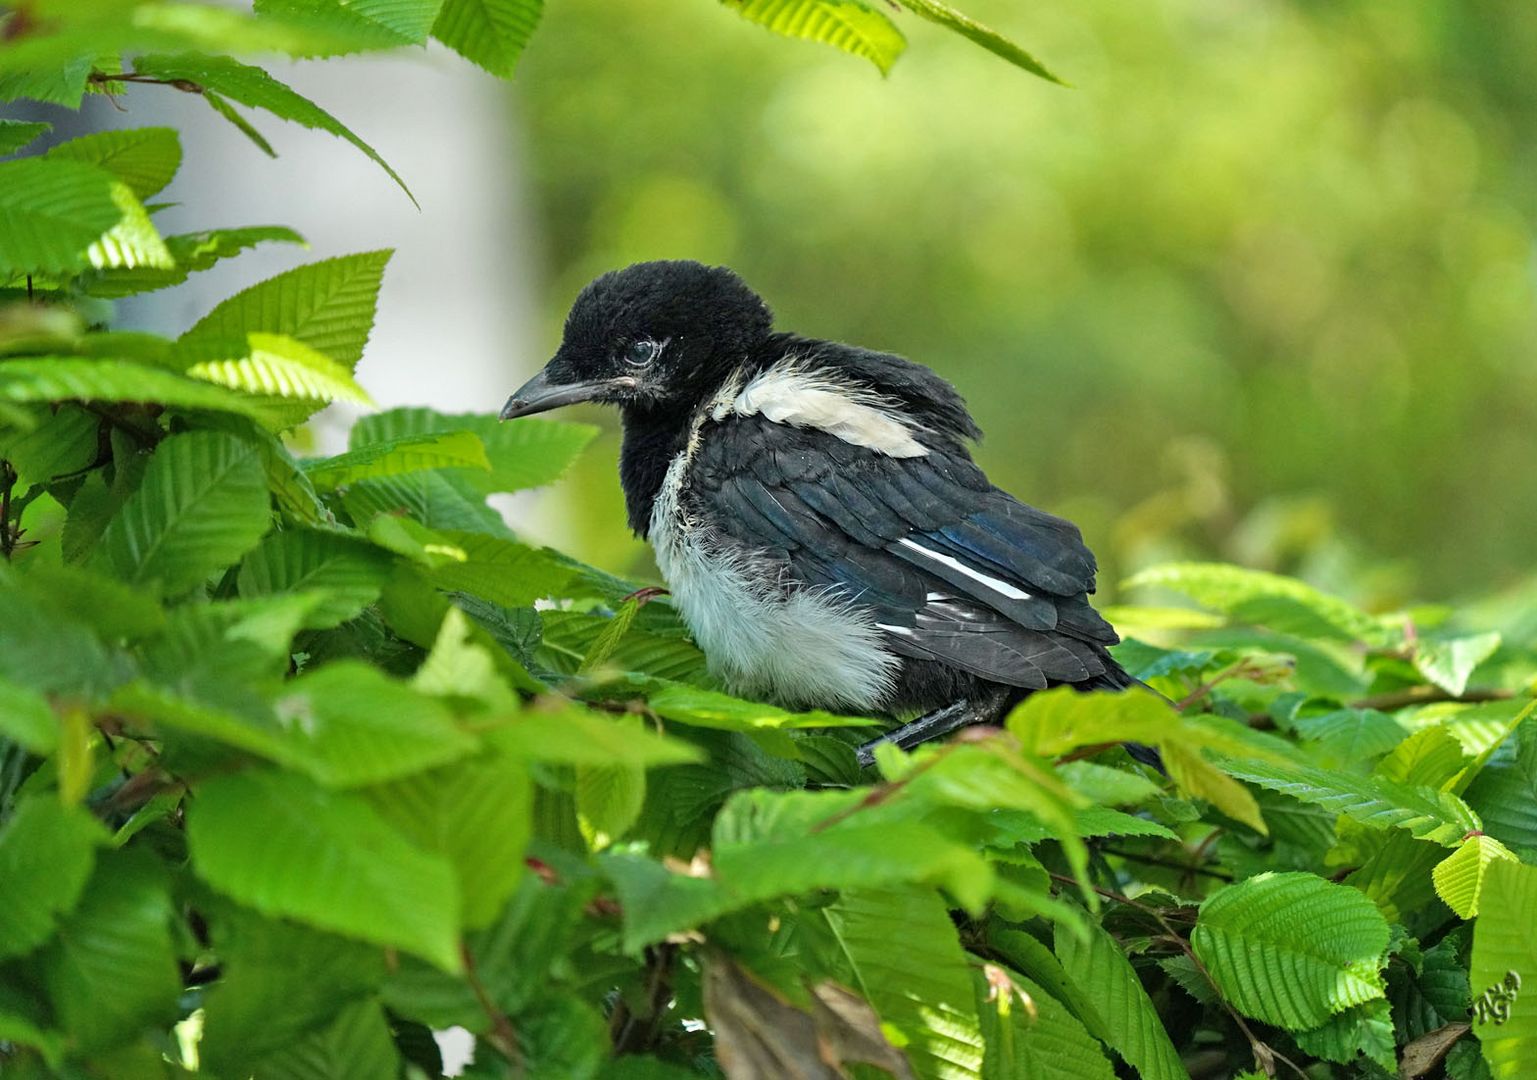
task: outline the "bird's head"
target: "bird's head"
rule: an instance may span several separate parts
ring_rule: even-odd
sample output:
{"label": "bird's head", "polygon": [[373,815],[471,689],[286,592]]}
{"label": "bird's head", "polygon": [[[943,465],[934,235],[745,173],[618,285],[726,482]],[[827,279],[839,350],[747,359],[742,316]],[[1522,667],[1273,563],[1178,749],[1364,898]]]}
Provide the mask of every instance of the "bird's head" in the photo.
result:
{"label": "bird's head", "polygon": [[689,261],[660,261],[635,264],[600,276],[582,290],[568,316],[560,349],[538,374],[513,394],[499,415],[505,420],[590,400],[637,409],[673,408],[687,411],[706,397],[771,333],[772,315],[765,303],[730,270]]}

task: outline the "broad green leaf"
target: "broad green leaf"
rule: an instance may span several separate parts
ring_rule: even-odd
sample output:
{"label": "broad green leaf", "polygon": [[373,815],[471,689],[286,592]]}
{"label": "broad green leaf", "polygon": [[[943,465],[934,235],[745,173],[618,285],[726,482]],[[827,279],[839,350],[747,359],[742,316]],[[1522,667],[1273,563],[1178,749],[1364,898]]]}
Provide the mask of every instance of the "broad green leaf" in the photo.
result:
{"label": "broad green leaf", "polygon": [[1192,750],[1209,749],[1230,755],[1284,760],[1294,755],[1291,745],[1221,717],[1209,715],[1189,716],[1180,714],[1165,699],[1141,689],[1110,693],[1082,693],[1065,686],[1029,695],[1009,716],[1005,723],[1029,751],[1044,757],[1056,757],[1079,747],[1111,742],[1133,741],[1165,748],[1178,744]]}
{"label": "broad green leaf", "polygon": [[978,1016],[987,1051],[981,1075],[985,1080],[1013,1080],[1017,1077],[1050,1077],[1054,1080],[1111,1080],[1116,1074],[1097,1041],[1077,1018],[1033,981],[1006,972],[1007,986],[989,982],[979,975],[975,980]]}
{"label": "broad green leaf", "polygon": [[402,179],[369,145],[329,113],[260,68],[242,63],[226,56],[187,53],[175,55],[167,54],[139,56],[134,63],[135,72],[160,79],[188,80],[204,90],[252,108],[262,109],[284,120],[295,122],[307,128],[321,130],[346,140],[379,165],[415,204],[416,200]]}
{"label": "broad green leaf", "polygon": [[0,429],[0,457],[9,462],[16,473],[21,490],[33,483],[44,483],[62,475],[87,469],[97,458],[102,419],[82,407],[66,404],[56,408],[40,407],[36,425],[29,431]]}
{"label": "broad green leaf", "polygon": [[411,845],[360,797],[326,790],[292,773],[246,771],[207,780],[188,810],[187,832],[194,870],[224,893],[265,914],[293,918],[319,928],[411,952],[452,973],[460,970],[458,887],[448,860]]}
{"label": "broad green leaf", "polygon": [[112,175],[80,162],[33,157],[0,163],[0,276],[33,272],[68,273],[86,266],[85,250],[119,221],[123,212],[114,198]]}
{"label": "broad green leaf", "polygon": [[12,154],[24,148],[37,138],[51,129],[52,125],[48,122],[7,119],[0,119],[0,156]]}
{"label": "broad green leaf", "polygon": [[820,912],[832,934],[835,951],[833,960],[839,980],[852,987],[876,1009],[892,1042],[900,1045],[920,1077],[959,1080],[983,1075],[984,1041],[967,963],[944,903],[932,889],[912,888],[850,890]]}
{"label": "broad green leaf", "polygon": [[128,362],[87,360],[70,357],[43,357],[4,361],[0,366],[0,401],[25,402],[46,402],[76,400],[91,402],[147,402],[171,408],[220,411],[259,419],[259,405],[241,394],[152,367]]}
{"label": "broad green leaf", "polygon": [[1469,1019],[1471,1000],[1467,963],[1459,958],[1459,949],[1465,954],[1468,950],[1468,940],[1458,933],[1447,934],[1435,947],[1424,951],[1416,965],[1391,965],[1388,971],[1388,993],[1393,1013],[1405,1039],[1417,1039],[1447,1025]]}
{"label": "broad green leaf", "polygon": [[78,109],[84,95],[88,77],[92,68],[92,58],[88,56],[74,56],[65,63],[33,67],[13,62],[0,69],[0,103],[24,99],[57,104],[72,109]]}
{"label": "broad green leaf", "polygon": [[511,77],[517,60],[537,26],[543,11],[543,0],[445,0],[432,28],[433,36],[488,72],[503,78]]}
{"label": "broad green leaf", "polygon": [[423,850],[444,858],[453,869],[459,886],[462,923],[468,928],[483,928],[496,918],[524,875],[524,857],[532,826],[532,789],[526,764],[500,756],[492,756],[370,787],[364,793],[377,813]]}
{"label": "broad green leaf", "polygon": [[1467,803],[1482,817],[1484,831],[1517,851],[1537,851],[1537,725],[1528,721],[1521,727],[1521,741],[1514,759],[1491,762],[1473,778],[1466,794]]}
{"label": "broad green leaf", "polygon": [[648,767],[702,762],[705,754],[693,745],[620,722],[574,703],[554,712],[534,707],[484,733],[486,741],[504,752],[535,761],[574,765],[597,766],[627,764]]}
{"label": "broad green leaf", "polygon": [[1318,1028],[1292,1033],[1298,1044],[1307,1053],[1325,1060],[1347,1065],[1356,1064],[1359,1056],[1364,1055],[1381,1068],[1395,1074],[1398,1066],[1394,1033],[1394,1022],[1387,1001],[1374,1000],[1343,1011]]}
{"label": "broad green leaf", "polygon": [[611,765],[577,765],[574,792],[577,812],[584,829],[593,839],[595,846],[608,843],[624,835],[639,817],[644,804],[646,788],[645,769],[627,763]]}
{"label": "broad green leaf", "polygon": [[25,954],[52,937],[59,920],[75,906],[95,864],[96,848],[104,843],[107,835],[91,815],[79,807],[63,805],[53,792],[41,792],[22,799],[0,832],[0,909],[6,916],[0,923],[0,958]]}
{"label": "broad green leaf", "polygon": [[74,618],[24,587],[22,576],[0,561],[0,676],[20,687],[45,694],[63,692],[71,699],[105,692],[128,677],[125,657],[105,647],[87,622]]}
{"label": "broad green leaf", "polygon": [[1479,914],[1474,926],[1470,981],[1475,1008],[1473,1029],[1482,1046],[1484,1057],[1494,1077],[1509,1080],[1529,1076],[1532,1062],[1537,1060],[1537,993],[1531,992],[1533,973],[1537,971],[1537,936],[1533,932],[1532,912],[1537,911],[1537,867],[1499,859],[1488,867]]}
{"label": "broad green leaf", "polygon": [[[51,753],[58,745],[58,721],[47,699],[36,691],[0,678],[0,738],[12,740],[35,754],[44,755]],[[0,851],[4,846],[4,841],[0,839]],[[0,879],[0,889],[5,884]]]}
{"label": "broad green leaf", "polygon": [[854,55],[870,60],[885,75],[906,46],[905,37],[884,12],[864,0],[721,0],[724,4],[745,18],[780,34],[828,44]]}
{"label": "broad green leaf", "polygon": [[285,921],[264,918],[231,906],[227,912],[214,911],[210,919],[213,942],[225,970],[205,1000],[205,1025],[198,1049],[202,1068],[216,1075],[235,1075],[275,1051],[279,1051],[310,1032],[324,1027],[342,1007],[374,990],[385,977],[385,955],[381,949]]}
{"label": "broad green leaf", "polygon": [[371,545],[335,533],[301,529],[290,529],[268,535],[241,563],[236,585],[243,597],[256,597],[315,589],[324,590],[327,598],[311,613],[306,625],[319,629],[334,627],[360,613],[363,608],[377,599],[390,574],[390,559]]}
{"label": "broad green leaf", "polygon": [[448,607],[428,656],[411,678],[413,688],[423,693],[459,700],[473,700],[487,710],[505,717],[519,711],[519,702],[502,675],[505,664],[517,662],[504,656],[501,668],[489,634],[477,625],[458,607]]}
{"label": "broad green leaf", "polygon": [[47,153],[47,158],[79,161],[105,169],[126,184],[137,200],[146,200],[160,192],[172,179],[180,166],[182,154],[178,133],[173,129],[164,127],[146,127],[108,130],[85,135],[54,146]]}
{"label": "broad green leaf", "polygon": [[1355,607],[1293,578],[1224,564],[1205,563],[1170,563],[1146,569],[1127,581],[1124,587],[1130,589],[1159,587],[1182,593],[1203,606],[1282,632],[1383,645],[1390,644],[1390,635],[1380,622]]}
{"label": "broad green leaf", "polygon": [[1203,902],[1191,942],[1225,999],[1248,1016],[1292,1030],[1307,1030],[1324,1024],[1334,1013],[1384,995],[1379,969],[1389,936],[1388,924],[1372,902],[1355,890],[1307,873],[1264,873],[1224,888]]}
{"label": "broad green leaf", "polygon": [[147,211],[125,183],[114,181],[110,195],[121,213],[118,222],[85,250],[86,261],[97,270],[144,268],[166,270],[174,268],[174,259],[151,221]]}
{"label": "broad green leaf", "polygon": [[1375,710],[1349,708],[1313,716],[1297,717],[1293,723],[1294,731],[1307,745],[1317,763],[1329,767],[1341,767],[1362,772],[1371,760],[1391,750],[1406,738],[1406,729],[1386,714]]}
{"label": "broad green leaf", "polygon": [[558,595],[571,576],[571,571],[548,553],[513,541],[472,532],[444,530],[446,541],[464,551],[463,561],[450,561],[430,572],[430,579],[438,588],[466,593],[509,607],[529,605],[540,599]]}
{"label": "broad green leaf", "polygon": [[378,35],[396,44],[422,44],[428,35],[443,0],[256,0],[255,11],[267,15],[281,15],[340,29],[349,36],[355,34]]}
{"label": "broad green leaf", "polygon": [[475,469],[459,475],[473,486],[484,493],[516,491],[545,485],[559,478],[599,430],[592,425],[530,418],[506,422],[499,421],[494,414],[443,414],[423,407],[397,408],[360,419],[349,436],[349,447],[356,452],[371,444],[413,436],[468,431],[478,435],[492,466],[489,476]]}
{"label": "broad green leaf", "polygon": [[[603,668],[589,683],[594,697],[654,696],[666,687],[660,680],[689,684],[685,690],[696,690],[711,682],[703,653],[682,634],[649,632],[639,628],[646,621],[644,612],[658,605],[652,603],[636,616],[636,625],[613,645]],[[536,652],[538,662],[551,671],[574,676],[612,621],[595,615],[566,611],[549,611],[542,613],[543,636]],[[711,711],[717,708],[728,714],[732,707],[708,694],[696,703]],[[774,716],[778,713],[751,711],[752,717]],[[608,678],[615,672],[632,673],[635,677]],[[688,701],[679,701],[680,707],[687,707]],[[576,581],[566,587],[576,589]]]}
{"label": "broad green leaf", "polygon": [[86,278],[81,285],[89,295],[110,298],[128,296],[174,286],[187,280],[191,273],[207,270],[220,260],[235,256],[259,243],[280,242],[305,245],[303,238],[291,229],[280,226],[255,226],[167,236],[163,241],[175,265],[167,268],[110,269]]}
{"label": "broad green leaf", "polygon": [[1051,82],[1062,83],[1061,79],[1045,67],[1039,60],[1010,40],[939,0],[899,0],[901,6],[921,17],[957,33],[1012,64]]}
{"label": "broad green leaf", "polygon": [[469,431],[415,436],[407,436],[376,443],[329,458],[308,460],[302,463],[305,473],[319,490],[329,491],[359,480],[419,471],[449,468],[489,470],[490,465],[484,446],[478,436]]}
{"label": "broad green leaf", "polygon": [[1401,784],[1439,789],[1451,782],[1463,768],[1467,761],[1459,742],[1445,727],[1437,725],[1420,729],[1401,742],[1378,763],[1374,771],[1388,780]]}
{"label": "broad green leaf", "polygon": [[1183,794],[1208,801],[1218,810],[1263,834],[1269,831],[1256,801],[1251,793],[1203,757],[1200,750],[1174,743],[1160,747],[1162,758],[1170,776]]}
{"label": "broad green leaf", "polygon": [[1055,930],[1054,949],[1065,970],[1093,1006],[1108,1034],[1107,1042],[1146,1080],[1189,1080],[1189,1075],[1159,1015],[1127,957],[1121,943],[1100,926],[1092,923],[1085,940],[1059,926]]}
{"label": "broad green leaf", "polygon": [[1344,884],[1357,889],[1376,903],[1385,916],[1394,922],[1402,922],[1421,912],[1437,909],[1436,896],[1430,877],[1432,869],[1447,856],[1444,847],[1427,840],[1418,840],[1406,831],[1394,830],[1379,834],[1370,854],[1361,865],[1344,879]]}
{"label": "broad green leaf", "polygon": [[325,1027],[311,1032],[258,1063],[251,1073],[252,1080],[335,1080],[339,1078],[393,1077],[401,1074],[401,1060],[392,1036],[390,1022],[378,1000],[363,999],[337,1009]]}
{"label": "broad green leaf", "polygon": [[181,981],[171,935],[173,908],[162,865],[143,851],[104,852],[77,908],[66,918],[38,963],[50,1002],[63,1029],[71,1033],[78,1048],[88,1053],[107,1049],[140,1036],[146,1026],[166,1024],[177,1016]]}
{"label": "broad green leaf", "polygon": [[[354,522],[370,523],[380,515],[409,518],[414,527],[479,535],[511,543],[515,538],[500,513],[487,504],[484,493],[475,489],[465,478],[472,473],[467,470],[432,470],[356,481],[345,488],[341,501]],[[492,584],[498,594],[517,586],[515,581],[503,581]]]}
{"label": "broad green leaf", "polygon": [[1449,856],[1435,867],[1432,876],[1436,893],[1460,918],[1469,919],[1479,914],[1480,899],[1490,865],[1497,860],[1515,860],[1515,855],[1495,838],[1481,834],[1468,838]]}
{"label": "broad green leaf", "polygon": [[352,376],[350,370],[300,340],[284,335],[253,331],[247,334],[247,344],[235,358],[199,361],[186,370],[187,376],[253,394],[305,399],[321,402],[344,401],[371,407],[373,401]]}
{"label": "broad green leaf", "polygon": [[304,674],[286,684],[274,707],[280,725],[284,728],[301,768],[326,786],[355,787],[401,778],[465,756],[478,748],[478,739],[458,727],[450,710],[440,701],[417,692],[359,661],[337,661]]}
{"label": "broad green leaf", "polygon": [[232,436],[215,432],[191,432],[166,438],[154,452],[139,490],[129,499],[102,537],[99,557],[129,584],[157,583],[164,594],[180,593],[206,580],[213,573],[234,563],[257,543],[270,524],[269,495],[255,446]]}
{"label": "broad green leaf", "polygon": [[1414,662],[1417,669],[1430,681],[1455,696],[1463,693],[1474,670],[1500,647],[1502,637],[1497,631],[1443,639],[1420,638],[1415,645]]}
{"label": "broad green leaf", "polygon": [[1252,760],[1239,762],[1229,760],[1222,763],[1223,770],[1232,776],[1345,815],[1375,829],[1398,828],[1408,830],[1412,836],[1455,847],[1468,832],[1480,829],[1479,818],[1458,798],[1450,793],[1395,783],[1378,776],[1358,776],[1302,765],[1287,766]]}
{"label": "broad green leaf", "polygon": [[298,267],[263,281],[221,302],[181,337],[179,347],[191,358],[216,359],[244,355],[248,346],[247,335],[254,331],[292,337],[352,371],[361,357],[374,320],[378,292],[390,251],[377,251],[324,260]]}
{"label": "broad green leaf", "polygon": [[807,728],[868,726],[877,722],[868,718],[843,716],[820,711],[792,712],[776,707],[681,683],[673,683],[648,696],[647,705],[649,710],[664,718],[693,726],[735,731]]}

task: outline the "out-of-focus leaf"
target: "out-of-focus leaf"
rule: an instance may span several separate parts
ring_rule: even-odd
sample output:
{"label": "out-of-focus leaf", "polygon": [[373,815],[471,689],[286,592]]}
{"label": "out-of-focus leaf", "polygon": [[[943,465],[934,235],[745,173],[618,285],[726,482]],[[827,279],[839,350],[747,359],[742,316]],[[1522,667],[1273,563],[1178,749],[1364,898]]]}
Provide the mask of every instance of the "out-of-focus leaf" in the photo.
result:
{"label": "out-of-focus leaf", "polygon": [[12,154],[24,148],[37,138],[51,129],[51,124],[39,121],[26,121],[10,119],[0,119],[0,156]]}
{"label": "out-of-focus leaf", "polygon": [[745,18],[779,34],[828,44],[854,55],[870,60],[886,75],[906,45],[905,37],[886,14],[864,0],[723,0],[724,4]]}
{"label": "out-of-focus leaf", "polygon": [[205,783],[188,813],[188,839],[195,871],[212,885],[251,908],[270,915],[293,918],[316,927],[411,952],[452,973],[460,970],[458,887],[447,859],[415,848],[358,796],[328,791],[289,773],[247,771],[215,778]]}
{"label": "out-of-focus leaf", "polygon": [[40,793],[23,799],[0,831],[0,909],[6,913],[0,924],[0,958],[24,954],[48,940],[61,918],[73,908],[93,870],[96,848],[104,843],[107,835],[85,809],[63,805],[53,793]]}
{"label": "out-of-focus leaf", "polygon": [[1497,631],[1443,639],[1422,638],[1416,643],[1414,655],[1415,667],[1428,679],[1452,695],[1461,695],[1466,688],[1473,671],[1499,648],[1502,638]]}
{"label": "out-of-focus leaf", "polygon": [[1062,83],[1061,79],[1044,66],[1039,60],[1007,38],[939,0],[899,0],[901,6],[925,19],[961,35],[997,56],[1026,71],[1051,82]]}
{"label": "out-of-focus leaf", "polygon": [[355,425],[349,437],[349,445],[354,452],[375,443],[415,436],[471,431],[480,438],[491,465],[489,476],[477,468],[457,475],[483,493],[516,491],[542,486],[559,478],[599,430],[592,425],[540,419],[521,419],[509,422],[499,421],[494,414],[445,414],[419,407],[393,409],[363,418]]}
{"label": "out-of-focus leaf", "polygon": [[445,468],[490,469],[481,439],[469,431],[441,434],[403,437],[369,445],[362,448],[325,459],[313,459],[303,463],[305,472],[320,490],[331,490],[357,480],[417,471]]}

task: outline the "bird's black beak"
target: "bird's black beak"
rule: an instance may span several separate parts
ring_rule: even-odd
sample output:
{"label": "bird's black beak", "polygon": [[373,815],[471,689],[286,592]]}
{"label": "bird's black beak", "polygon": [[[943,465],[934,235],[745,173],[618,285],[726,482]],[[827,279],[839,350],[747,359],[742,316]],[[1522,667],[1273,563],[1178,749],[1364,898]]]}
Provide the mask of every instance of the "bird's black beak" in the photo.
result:
{"label": "bird's black beak", "polygon": [[561,384],[552,380],[547,366],[515,392],[499,413],[499,419],[506,420],[540,413],[567,405],[591,400],[610,388],[611,383],[607,381],[579,382]]}

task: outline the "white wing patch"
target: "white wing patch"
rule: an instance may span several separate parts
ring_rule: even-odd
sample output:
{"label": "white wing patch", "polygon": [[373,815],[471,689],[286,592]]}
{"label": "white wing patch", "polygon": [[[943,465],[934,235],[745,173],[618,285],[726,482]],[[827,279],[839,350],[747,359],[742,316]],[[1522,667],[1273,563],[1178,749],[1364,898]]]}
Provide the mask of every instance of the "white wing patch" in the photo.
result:
{"label": "white wing patch", "polygon": [[722,396],[714,405],[712,417],[718,421],[730,413],[745,416],[761,415],[772,422],[821,430],[854,445],[866,447],[891,457],[907,458],[927,455],[927,448],[914,438],[914,426],[905,420],[890,401],[868,390],[800,370],[791,357],[759,373],[733,396]]}
{"label": "white wing patch", "polygon": [[[1032,598],[1032,594],[1017,587],[1004,580],[981,572],[948,555],[930,549],[914,541],[908,537],[903,537],[897,542],[929,559],[954,571],[958,572],[1011,599],[1025,601]],[[941,594],[929,593],[928,600],[945,598]]]}

